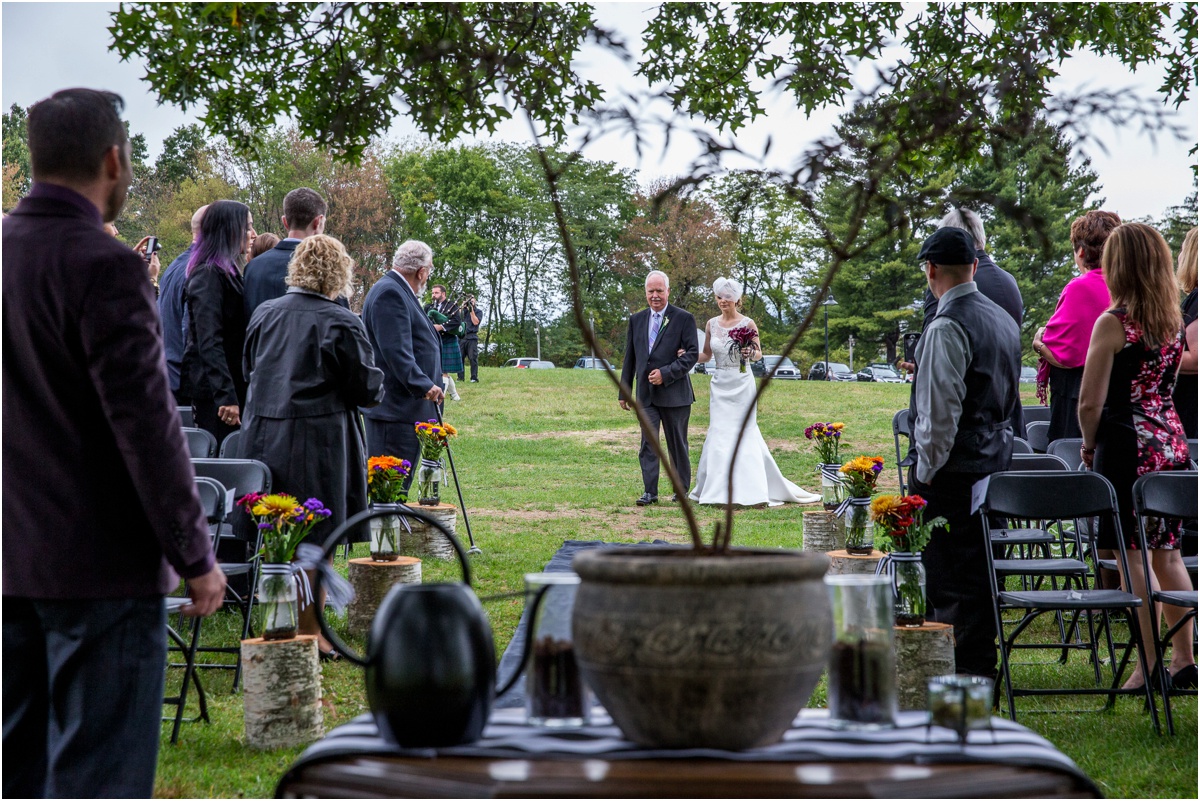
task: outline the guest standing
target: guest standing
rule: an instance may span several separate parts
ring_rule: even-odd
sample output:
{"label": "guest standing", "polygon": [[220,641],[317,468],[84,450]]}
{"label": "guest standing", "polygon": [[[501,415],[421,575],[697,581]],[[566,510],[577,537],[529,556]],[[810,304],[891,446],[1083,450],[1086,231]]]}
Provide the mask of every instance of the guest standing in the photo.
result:
{"label": "guest standing", "polygon": [[[1154,471],[1187,469],[1190,465],[1187,445],[1171,396],[1183,351],[1182,323],[1169,246],[1156,230],[1138,222],[1118,226],[1109,237],[1100,260],[1113,306],[1096,321],[1087,354],[1078,409],[1079,424],[1084,438],[1080,453],[1086,465],[1107,478],[1116,490],[1121,530],[1115,531],[1109,518],[1101,517],[1099,548],[1126,548],[1130,573],[1122,582],[1144,601],[1138,611],[1143,639],[1159,631],[1158,614],[1148,599],[1147,579],[1134,544],[1137,522],[1134,515],[1132,487],[1138,477]],[[1148,546],[1151,550],[1152,581],[1163,590],[1192,590],[1192,586],[1180,555],[1180,522],[1147,518]],[[1180,630],[1172,640],[1171,674],[1187,671],[1183,679],[1196,686],[1191,623]],[[1131,689],[1145,684],[1139,666],[1124,686]],[[1165,609],[1169,624],[1179,621],[1183,610],[1170,605]]]}
{"label": "guest standing", "polygon": [[259,233],[255,241],[249,256],[250,263],[259,256],[271,250],[281,241],[279,237],[271,233]]}
{"label": "guest standing", "polygon": [[1104,211],[1091,211],[1073,221],[1070,232],[1075,264],[1081,273],[1064,287],[1055,310],[1044,327],[1035,332],[1032,344],[1034,350],[1040,358],[1037,377],[1038,398],[1045,404],[1048,388],[1051,419],[1048,434],[1049,441],[1081,437],[1076,414],[1085,359],[1094,324],[1110,305],[1109,292],[1099,263],[1106,239],[1121,223],[1117,214]]}
{"label": "guest standing", "polygon": [[[263,303],[252,316],[245,341],[244,368],[249,384],[239,455],[260,460],[271,468],[272,486],[301,500],[318,497],[333,514],[317,525],[306,539],[319,544],[343,521],[367,507],[366,450],[356,408],[375,406],[383,399],[383,373],[376,367],[362,321],[334,301],[351,287],[354,263],[337,239],[317,234],[302,241],[292,256],[287,277],[288,291],[283,297]],[[312,605],[301,612],[301,633],[318,635],[321,654],[333,651],[320,633]]]}
{"label": "guest standing", "polygon": [[458,334],[461,325],[460,310],[448,299],[444,285],[434,285],[431,290],[432,303],[426,305],[425,310],[430,316],[439,335],[441,346],[440,352],[443,384],[447,396],[456,401],[461,400],[451,373],[461,372],[463,366]]}
{"label": "guest standing", "polygon": [[239,268],[252,246],[255,235],[249,208],[240,202],[223,200],[210,205],[201,223],[200,237],[189,261],[185,297],[189,332],[181,367],[181,389],[192,399],[196,424],[213,434],[219,443],[240,425],[240,411],[244,407],[247,384],[241,368],[246,327],[242,278]]}
{"label": "guest standing", "polygon": [[244,274],[244,294],[245,316],[248,321],[259,305],[269,300],[283,296],[288,290],[286,282],[289,262],[297,246],[306,238],[324,232],[326,222],[327,204],[320,194],[310,188],[302,187],[288,192],[284,199],[281,221],[288,234],[270,250],[255,258],[246,266]]}
{"label": "guest standing", "polygon": [[129,143],[117,94],[69,88],[33,105],[28,112],[28,141],[34,186],[3,223],[3,793],[5,797],[151,797],[159,744],[166,657],[166,615],[162,597],[184,576],[191,601],[183,614],[206,615],[221,607],[226,579],[216,563],[164,367],[160,323],[143,259],[104,232],[103,221],[117,218],[132,178]]}
{"label": "guest standing", "polygon": [[[468,296],[461,310],[463,327],[460,342],[460,357],[463,363],[470,362],[470,383],[478,383],[478,332],[483,314],[481,309],[477,305],[474,296]],[[460,369],[459,380],[463,380],[464,374]]]}
{"label": "guest standing", "polygon": [[1184,352],[1173,397],[1177,411],[1187,439],[1197,438],[1198,397],[1197,372],[1198,361],[1197,356],[1197,228],[1192,228],[1186,235],[1179,254],[1177,276],[1180,287],[1185,294],[1182,306],[1183,323],[1185,327]]}
{"label": "guest standing", "polygon": [[201,222],[208,207],[206,204],[196,211],[191,219],[192,241],[184,251],[168,265],[160,280],[158,302],[158,307],[163,326],[163,344],[171,390],[178,406],[191,406],[191,399],[180,390],[182,361],[186,340],[187,325],[184,301],[187,267],[199,237]]}

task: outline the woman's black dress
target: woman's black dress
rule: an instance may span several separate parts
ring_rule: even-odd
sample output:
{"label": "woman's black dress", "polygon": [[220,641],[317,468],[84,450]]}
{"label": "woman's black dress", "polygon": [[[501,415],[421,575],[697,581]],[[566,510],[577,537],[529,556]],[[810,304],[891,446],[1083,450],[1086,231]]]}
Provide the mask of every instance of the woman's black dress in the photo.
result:
{"label": "woman's black dress", "polygon": [[238,429],[220,421],[216,413],[220,406],[235,405],[244,410],[247,386],[241,363],[246,331],[241,274],[231,274],[212,264],[198,265],[186,281],[185,300],[189,326],[181,368],[181,392],[192,399],[196,424],[213,434],[220,444],[228,434]]}
{"label": "woman's black dress", "polygon": [[[1173,395],[1175,406],[1187,438],[1192,439],[1197,438],[1198,418],[1198,383],[1196,374],[1179,374]],[[1197,292],[1194,288],[1188,295],[1182,305],[1184,327],[1197,320]]]}

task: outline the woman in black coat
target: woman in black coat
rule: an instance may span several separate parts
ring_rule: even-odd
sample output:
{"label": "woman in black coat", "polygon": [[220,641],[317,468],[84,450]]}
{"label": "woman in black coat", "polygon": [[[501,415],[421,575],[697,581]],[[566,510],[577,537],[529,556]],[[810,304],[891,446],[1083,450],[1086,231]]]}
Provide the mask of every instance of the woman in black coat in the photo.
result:
{"label": "woman in black coat", "polygon": [[[262,460],[272,469],[272,491],[294,495],[301,503],[311,497],[320,499],[333,515],[313,529],[308,539],[318,544],[350,516],[367,508],[366,451],[357,408],[374,406],[383,399],[383,372],[374,366],[373,353],[360,318],[335,302],[350,286],[354,264],[339,241],[323,234],[307,238],[295,249],[287,276],[288,292],[282,297],[263,303],[252,316],[246,338],[243,368],[250,381],[240,448],[242,457]],[[300,633],[319,634],[311,606],[300,614]],[[328,654],[332,647],[322,639],[319,643],[321,654]],[[366,540],[366,529],[354,539]]]}
{"label": "woman in black coat", "polygon": [[184,293],[188,323],[187,337],[181,367],[181,393],[192,398],[196,424],[214,435],[219,443],[239,426],[247,388],[241,365],[246,326],[240,269],[254,242],[255,234],[249,207],[236,201],[217,201],[209,206],[202,220],[198,242],[187,266],[187,280]]}

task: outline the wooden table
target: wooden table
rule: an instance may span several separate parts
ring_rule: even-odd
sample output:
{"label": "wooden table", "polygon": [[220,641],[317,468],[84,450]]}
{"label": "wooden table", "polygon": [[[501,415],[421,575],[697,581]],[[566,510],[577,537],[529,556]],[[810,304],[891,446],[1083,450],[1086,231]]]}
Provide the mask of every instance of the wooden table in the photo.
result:
{"label": "wooden table", "polygon": [[[529,797],[628,798],[737,797],[853,798],[890,797],[1040,797],[1044,798],[1101,797],[1096,787],[1048,742],[1014,723],[996,720],[997,732],[974,732],[966,750],[958,747],[948,730],[909,726],[880,735],[873,758],[828,758],[830,748],[844,748],[820,712],[808,723],[801,718],[781,745],[738,754],[718,752],[649,753],[619,739],[619,731],[602,721],[576,735],[569,746],[577,753],[530,750],[520,753],[520,731],[512,724],[490,725],[481,743],[456,748],[400,752],[370,737],[375,727],[361,718],[332,732],[326,740],[310,749],[279,783],[277,798]],[[515,719],[518,710],[496,710],[492,718]],[[914,713],[902,713],[902,720],[915,721]],[[995,749],[995,761],[987,760],[988,749]],[[1018,750],[1024,750],[1024,759],[1012,758]]]}

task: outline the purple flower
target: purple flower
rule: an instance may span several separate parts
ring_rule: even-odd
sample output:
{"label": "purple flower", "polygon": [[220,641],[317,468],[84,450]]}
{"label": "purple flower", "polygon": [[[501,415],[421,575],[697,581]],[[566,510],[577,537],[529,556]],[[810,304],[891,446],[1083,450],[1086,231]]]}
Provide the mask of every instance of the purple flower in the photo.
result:
{"label": "purple flower", "polygon": [[273,528],[273,524],[268,522],[262,522],[257,525],[258,530],[263,531],[269,530]]}
{"label": "purple flower", "polygon": [[314,512],[324,508],[324,504],[317,498],[309,498],[304,504],[304,508],[309,511],[313,511]]}

